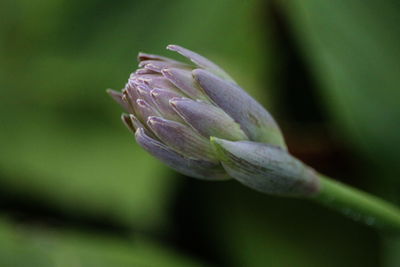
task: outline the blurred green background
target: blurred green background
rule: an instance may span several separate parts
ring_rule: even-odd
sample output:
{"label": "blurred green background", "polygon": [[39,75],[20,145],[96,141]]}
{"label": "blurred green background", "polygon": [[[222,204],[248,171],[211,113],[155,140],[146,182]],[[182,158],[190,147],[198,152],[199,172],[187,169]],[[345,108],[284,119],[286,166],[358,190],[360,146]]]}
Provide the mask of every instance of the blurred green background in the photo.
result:
{"label": "blurred green background", "polygon": [[223,67],[247,90],[270,110],[282,127],[291,152],[317,169],[346,182],[400,204],[400,2],[396,0],[376,1],[337,0],[333,1],[189,0],[108,1],[102,0],[1,0],[0,8],[0,266],[305,266],[400,266],[400,240],[359,224],[305,200],[277,198],[260,194],[233,182],[213,183],[194,180],[174,173],[138,147],[119,119],[121,110],[105,93],[106,88],[122,88],[131,72],[135,71],[137,51],[143,51],[176,57],[173,53],[165,51],[165,45],[172,43],[181,45],[205,55]]}

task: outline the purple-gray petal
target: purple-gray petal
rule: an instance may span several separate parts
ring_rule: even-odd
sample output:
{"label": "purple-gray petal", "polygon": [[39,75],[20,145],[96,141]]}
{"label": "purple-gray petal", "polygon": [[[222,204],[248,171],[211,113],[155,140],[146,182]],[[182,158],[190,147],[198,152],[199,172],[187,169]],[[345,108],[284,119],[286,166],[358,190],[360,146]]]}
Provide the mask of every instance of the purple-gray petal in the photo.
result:
{"label": "purple-gray petal", "polygon": [[160,116],[160,114],[157,110],[144,100],[142,99],[138,99],[136,100],[137,110],[137,114],[140,119],[143,122],[141,123],[146,123],[146,122],[149,117],[156,116]]}
{"label": "purple-gray petal", "polygon": [[133,133],[135,133],[136,129],[136,128],[133,124],[129,116],[129,114],[122,114],[121,117],[121,119],[126,127]]}
{"label": "purple-gray petal", "polygon": [[132,100],[130,101],[137,101],[135,100],[139,98],[139,96],[136,89],[136,83],[133,82],[133,79],[129,79],[123,91],[124,92],[125,90],[127,97],[128,97]]}
{"label": "purple-gray petal", "polygon": [[319,179],[314,170],[308,167],[285,151],[278,147],[262,143],[243,141],[233,142],[213,137],[211,141],[224,168],[230,176],[234,178],[243,184],[261,192],[278,195],[293,196],[309,196],[318,192],[320,188]]}
{"label": "purple-gray petal", "polygon": [[193,78],[191,71],[177,68],[165,68],[167,69],[163,69],[161,73],[162,73],[164,77],[165,77],[185,94],[190,97],[196,99],[208,100],[207,99],[207,98],[203,93]]}
{"label": "purple-gray petal", "polygon": [[143,124],[133,115],[131,114],[122,114],[121,118],[126,127],[134,134],[137,129],[140,128],[144,128]]}
{"label": "purple-gray petal", "polygon": [[148,69],[141,68],[139,69],[138,69],[132,74],[137,75],[152,74],[157,74],[157,72],[152,71]]}
{"label": "purple-gray petal", "polygon": [[138,107],[136,101],[139,97],[137,90],[137,89],[129,85],[127,85],[125,89],[123,91],[123,100],[127,102],[130,109],[130,113],[137,113],[138,109]]}
{"label": "purple-gray petal", "polygon": [[147,123],[149,127],[162,142],[177,152],[183,155],[188,158],[200,160],[204,160],[213,162],[217,162],[215,158],[214,152],[210,144],[209,140],[203,137],[188,126],[182,124],[178,122],[168,120],[158,117],[153,116],[148,118]]}
{"label": "purple-gray petal", "polygon": [[169,104],[169,100],[175,97],[180,97],[180,95],[179,94],[172,91],[165,90],[161,89],[153,89],[150,93],[151,96],[158,109],[164,118],[181,122],[183,122],[182,118],[181,118]]}
{"label": "purple-gray petal", "polygon": [[154,72],[150,73],[137,74],[136,72],[130,75],[129,81],[133,83],[134,84],[141,84],[152,79],[154,79],[158,77],[162,77],[163,76],[159,74],[161,73]]}
{"label": "purple-gray petal", "polygon": [[206,69],[214,73],[223,78],[228,80],[233,81],[233,80],[224,70],[214,63],[206,58],[197,53],[190,50],[177,45],[168,45],[167,48],[169,50],[174,51],[189,59],[190,60],[198,66],[202,68]]}
{"label": "purple-gray petal", "polygon": [[157,73],[156,75],[152,74],[148,74],[135,76],[132,80],[135,81],[135,84],[146,84],[152,88],[158,88],[169,89],[174,91],[178,91],[178,89],[165,77]]}
{"label": "purple-gray petal", "polygon": [[179,62],[170,58],[154,54],[150,54],[142,52],[139,52],[138,55],[138,60],[139,62],[149,60],[167,61],[170,62],[178,63]]}
{"label": "purple-gray petal", "polygon": [[153,60],[144,60],[146,61],[142,61],[139,63],[139,67],[143,68],[148,69],[155,72],[161,72],[162,69],[170,67],[176,67],[188,69],[193,69],[188,65],[183,63],[177,62],[172,62]]}
{"label": "purple-gray petal", "polygon": [[135,136],[137,143],[152,155],[157,158],[165,164],[178,172],[188,176],[201,179],[212,180],[225,180],[229,178],[225,173],[219,164],[214,163],[206,161],[189,159],[177,153],[160,142],[148,136],[143,128],[138,128],[135,134]]}
{"label": "purple-gray petal", "polygon": [[154,108],[156,108],[156,104],[155,104],[153,99],[150,94],[150,93],[152,89],[147,85],[139,85],[135,87],[139,96],[139,98],[140,98],[144,100],[150,105]]}
{"label": "purple-gray petal", "polygon": [[200,101],[196,101],[186,98],[172,98],[169,102],[177,113],[190,125],[206,138],[213,136],[235,141],[240,140],[248,140],[248,138],[244,132],[240,129],[240,125],[238,124],[220,108],[206,102]]}
{"label": "purple-gray petal", "polygon": [[124,124],[131,132],[131,133],[135,134],[136,130],[140,128],[142,128],[145,132],[147,136],[149,136],[154,139],[158,139],[157,138],[148,128],[148,127],[142,124],[135,115],[131,114],[122,114],[121,118]]}
{"label": "purple-gray petal", "polygon": [[272,117],[263,107],[241,88],[237,85],[228,81],[224,80],[210,72],[202,69],[197,69],[192,72],[194,77],[206,93],[211,99],[215,103],[220,107],[238,123],[249,138],[254,141],[269,143],[275,145],[286,148],[280,129]]}

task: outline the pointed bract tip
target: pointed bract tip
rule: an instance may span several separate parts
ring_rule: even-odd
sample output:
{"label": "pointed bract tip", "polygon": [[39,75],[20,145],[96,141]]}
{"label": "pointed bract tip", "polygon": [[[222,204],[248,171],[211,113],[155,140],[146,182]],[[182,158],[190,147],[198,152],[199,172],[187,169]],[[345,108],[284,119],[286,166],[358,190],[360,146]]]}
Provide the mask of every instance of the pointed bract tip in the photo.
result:
{"label": "pointed bract tip", "polygon": [[132,119],[129,114],[122,114],[121,117],[121,119],[126,127],[133,133],[135,133],[136,127]]}
{"label": "pointed bract tip", "polygon": [[138,62],[142,61],[147,59],[147,53],[142,52],[138,52],[137,59]]}
{"label": "pointed bract tip", "polygon": [[116,96],[120,96],[122,95],[121,92],[117,91],[113,89],[108,88],[107,90],[106,88],[106,93],[112,97],[113,98],[118,97]]}
{"label": "pointed bract tip", "polygon": [[216,137],[214,136],[210,136],[210,140],[211,144],[215,145],[217,147],[223,147],[225,144],[230,143],[234,143],[237,141],[232,141],[221,138]]}
{"label": "pointed bract tip", "polygon": [[146,123],[150,126],[150,127],[155,125],[157,124],[161,124],[165,122],[164,119],[160,118],[162,117],[153,116],[149,116]]}
{"label": "pointed bract tip", "polygon": [[146,136],[144,129],[145,128],[137,128],[135,132],[135,138]]}
{"label": "pointed bract tip", "polygon": [[175,50],[179,49],[180,46],[179,45],[169,44],[171,45],[167,45],[166,49],[172,51],[177,51]]}
{"label": "pointed bract tip", "polygon": [[210,142],[213,144],[217,144],[217,141],[219,139],[213,136],[210,136]]}
{"label": "pointed bract tip", "polygon": [[137,58],[139,62],[149,60],[166,61],[173,61],[173,60],[166,57],[154,54],[145,53],[143,52],[139,52]]}
{"label": "pointed bract tip", "polygon": [[168,76],[166,77],[171,76],[172,76],[171,70],[168,68],[164,68],[161,70],[161,74],[164,76]]}
{"label": "pointed bract tip", "polygon": [[135,132],[135,135],[140,135],[138,134],[144,133],[144,129],[142,128],[137,128]]}
{"label": "pointed bract tip", "polygon": [[218,138],[214,137],[215,136],[210,136],[210,138],[209,139],[212,146],[215,152],[219,152],[217,151],[219,146],[218,142]]}
{"label": "pointed bract tip", "polygon": [[159,89],[153,89],[150,91],[150,95],[153,97],[155,97],[159,96]]}
{"label": "pointed bract tip", "polygon": [[222,143],[225,141],[222,139],[218,138],[214,136],[210,136],[209,140],[210,140],[211,145],[218,159],[222,161],[226,160],[226,155],[222,146]]}
{"label": "pointed bract tip", "polygon": [[174,107],[175,107],[180,103],[178,102],[189,101],[193,101],[189,99],[184,97],[174,97],[169,100],[169,104]]}
{"label": "pointed bract tip", "polygon": [[148,105],[148,103],[142,99],[140,99],[140,98],[136,100],[136,103],[141,107],[147,107]]}
{"label": "pointed bract tip", "polygon": [[129,112],[130,110],[129,104],[128,103],[125,98],[123,93],[111,89],[107,89],[106,91],[109,96],[115,101],[123,107],[125,111]]}
{"label": "pointed bract tip", "polygon": [[195,68],[197,69],[192,70],[192,74],[195,79],[197,79],[196,75],[197,77],[198,75],[203,73],[207,73],[208,72],[200,68]]}
{"label": "pointed bract tip", "polygon": [[124,123],[128,121],[129,119],[130,121],[129,114],[124,113],[122,114],[121,115],[121,119]]}

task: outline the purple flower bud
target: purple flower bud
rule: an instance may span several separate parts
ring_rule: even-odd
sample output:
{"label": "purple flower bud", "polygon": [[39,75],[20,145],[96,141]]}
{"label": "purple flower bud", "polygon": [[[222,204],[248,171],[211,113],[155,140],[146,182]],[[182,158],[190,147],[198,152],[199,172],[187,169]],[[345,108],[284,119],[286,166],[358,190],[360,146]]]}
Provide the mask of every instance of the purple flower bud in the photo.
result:
{"label": "purple flower bud", "polygon": [[[166,49],[177,52],[190,60],[194,65],[177,61],[166,57],[150,54],[138,53],[139,69],[131,74],[125,87],[121,93],[111,90],[107,91],[129,114],[122,115],[122,120],[129,130],[134,133],[138,143],[150,153],[177,171],[190,176],[204,179],[219,180],[230,176],[244,182],[243,174],[255,172],[249,167],[253,162],[244,157],[243,165],[237,170],[235,166],[239,166],[241,161],[233,164],[221,160],[221,156],[210,142],[210,137],[222,138],[228,141],[249,141],[260,142],[279,147],[273,149],[266,145],[269,150],[280,151],[275,153],[263,153],[267,156],[284,157],[279,153],[284,153],[286,146],[279,128],[270,114],[256,101],[241,88],[235,82],[223,69],[201,55],[176,45],[170,45]],[[266,171],[267,178],[262,181],[266,186],[276,184]],[[283,176],[281,183],[291,184]],[[271,189],[270,192],[280,192],[279,189]],[[291,164],[297,164],[296,161],[286,160]],[[285,168],[282,163],[279,168]]]}

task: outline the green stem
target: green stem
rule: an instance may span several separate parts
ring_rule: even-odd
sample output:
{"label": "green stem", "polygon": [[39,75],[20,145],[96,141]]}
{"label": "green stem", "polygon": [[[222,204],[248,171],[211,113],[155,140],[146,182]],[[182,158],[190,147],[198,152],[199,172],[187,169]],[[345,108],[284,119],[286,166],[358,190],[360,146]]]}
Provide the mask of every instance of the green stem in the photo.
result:
{"label": "green stem", "polygon": [[379,198],[345,184],[333,180],[320,174],[321,190],[313,199],[339,211],[348,216],[358,221],[362,221],[369,225],[385,229],[394,230],[400,233],[400,209],[394,205]]}

